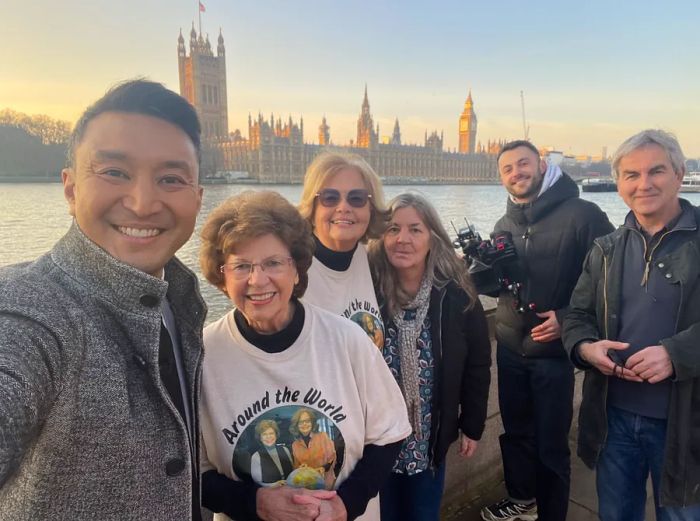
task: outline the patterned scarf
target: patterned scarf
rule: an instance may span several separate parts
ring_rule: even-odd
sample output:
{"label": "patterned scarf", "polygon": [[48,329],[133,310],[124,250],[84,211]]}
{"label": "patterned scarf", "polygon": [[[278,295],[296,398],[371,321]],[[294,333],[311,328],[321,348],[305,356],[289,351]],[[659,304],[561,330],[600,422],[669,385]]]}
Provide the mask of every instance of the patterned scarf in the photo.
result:
{"label": "patterned scarf", "polygon": [[[419,353],[417,347],[417,340],[420,334],[429,306],[430,294],[432,287],[432,275],[426,271],[421,282],[419,289],[414,299],[397,312],[392,319],[397,329],[401,376],[399,384],[406,402],[410,422],[416,437],[421,437],[421,413],[419,387]],[[404,310],[415,310],[416,315],[414,320],[404,320]]]}

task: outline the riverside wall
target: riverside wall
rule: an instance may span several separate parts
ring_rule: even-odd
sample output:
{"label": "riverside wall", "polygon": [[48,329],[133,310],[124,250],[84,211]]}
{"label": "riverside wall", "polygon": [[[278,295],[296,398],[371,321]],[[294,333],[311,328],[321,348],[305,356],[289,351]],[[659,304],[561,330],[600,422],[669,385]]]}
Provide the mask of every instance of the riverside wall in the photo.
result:
{"label": "riverside wall", "polygon": [[[487,309],[492,349],[491,385],[489,395],[486,427],[476,453],[471,459],[467,460],[458,455],[458,442],[453,443],[447,458],[446,479],[441,518],[447,518],[452,513],[469,504],[478,502],[480,497],[489,490],[497,486],[503,479],[503,470],[500,451],[499,437],[503,430],[498,402],[496,358],[496,344],[494,336],[494,320],[495,308]],[[581,400],[581,389],[583,378],[583,372],[577,370],[574,400],[574,413],[571,433],[576,432],[578,421],[578,411]],[[488,303],[484,302],[486,308]]]}

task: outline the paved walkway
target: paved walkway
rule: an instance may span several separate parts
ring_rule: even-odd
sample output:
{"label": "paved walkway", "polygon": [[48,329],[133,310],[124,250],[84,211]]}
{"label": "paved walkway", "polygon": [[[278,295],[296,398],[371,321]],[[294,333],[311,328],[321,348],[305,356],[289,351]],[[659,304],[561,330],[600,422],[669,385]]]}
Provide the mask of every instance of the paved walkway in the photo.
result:
{"label": "paved walkway", "polygon": [[[575,440],[571,440],[572,462],[572,484],[570,498],[570,503],[567,521],[597,521],[597,499],[595,489],[595,473],[588,469],[575,454]],[[447,521],[481,521],[479,511],[482,506],[493,503],[505,497],[505,488],[502,482],[460,510],[444,518]],[[651,521],[655,519],[651,488],[648,486],[647,495],[646,521]]]}

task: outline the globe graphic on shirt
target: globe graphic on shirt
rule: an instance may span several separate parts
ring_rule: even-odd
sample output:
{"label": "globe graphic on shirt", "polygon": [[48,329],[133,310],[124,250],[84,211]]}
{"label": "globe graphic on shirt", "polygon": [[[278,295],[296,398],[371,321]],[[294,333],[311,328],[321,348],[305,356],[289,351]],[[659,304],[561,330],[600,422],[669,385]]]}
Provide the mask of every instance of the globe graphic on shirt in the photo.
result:
{"label": "globe graphic on shirt", "polygon": [[323,476],[316,470],[307,466],[302,466],[289,474],[286,479],[287,485],[296,488],[303,488],[313,490],[318,490],[326,488]]}

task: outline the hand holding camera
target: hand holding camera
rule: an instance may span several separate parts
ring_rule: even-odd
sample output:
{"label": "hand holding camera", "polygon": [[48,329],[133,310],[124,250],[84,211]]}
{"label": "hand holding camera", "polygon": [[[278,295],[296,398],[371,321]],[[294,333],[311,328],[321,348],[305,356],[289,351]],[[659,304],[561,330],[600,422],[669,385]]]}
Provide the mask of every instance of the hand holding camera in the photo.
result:
{"label": "hand holding camera", "polygon": [[510,293],[513,297],[515,309],[519,313],[536,310],[534,303],[524,303],[521,294],[524,276],[510,232],[502,232],[491,234],[491,240],[483,240],[472,224],[465,220],[467,226],[458,230],[454,227],[458,237],[453,241],[454,248],[461,248],[471,276],[479,293],[491,296],[497,296],[504,290]]}

